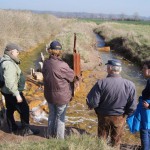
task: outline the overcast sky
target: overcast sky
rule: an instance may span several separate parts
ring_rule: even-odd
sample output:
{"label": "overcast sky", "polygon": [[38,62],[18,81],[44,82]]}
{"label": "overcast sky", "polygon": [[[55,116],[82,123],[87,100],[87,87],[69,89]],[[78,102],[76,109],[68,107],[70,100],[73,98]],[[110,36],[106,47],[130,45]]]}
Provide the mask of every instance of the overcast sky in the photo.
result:
{"label": "overcast sky", "polygon": [[136,13],[138,13],[139,16],[144,16],[149,17],[150,15],[150,0],[0,0],[0,9],[14,9],[33,10],[53,11],[72,12],[84,12],[95,13],[114,14],[121,14],[132,15]]}

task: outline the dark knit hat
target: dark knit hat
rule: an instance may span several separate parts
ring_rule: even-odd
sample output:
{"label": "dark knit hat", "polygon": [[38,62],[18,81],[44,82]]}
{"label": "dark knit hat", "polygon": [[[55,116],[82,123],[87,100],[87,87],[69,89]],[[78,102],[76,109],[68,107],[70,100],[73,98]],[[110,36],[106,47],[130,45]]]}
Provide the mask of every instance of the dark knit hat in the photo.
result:
{"label": "dark knit hat", "polygon": [[105,65],[120,66],[121,68],[121,61],[116,59],[111,59],[113,60],[108,60],[108,61]]}
{"label": "dark knit hat", "polygon": [[19,51],[23,50],[22,49],[21,47],[13,43],[10,43],[6,45],[5,50],[6,51],[10,51],[15,49]]}
{"label": "dark knit hat", "polygon": [[58,41],[55,41],[51,42],[51,43],[48,49],[55,50],[62,50],[62,46]]}

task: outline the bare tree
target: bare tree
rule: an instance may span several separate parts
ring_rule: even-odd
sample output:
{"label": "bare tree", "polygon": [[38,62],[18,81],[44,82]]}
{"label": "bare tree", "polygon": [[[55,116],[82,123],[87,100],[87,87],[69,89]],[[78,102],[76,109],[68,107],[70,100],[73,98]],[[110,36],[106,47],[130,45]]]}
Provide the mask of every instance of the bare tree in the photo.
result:
{"label": "bare tree", "polygon": [[122,21],[125,20],[125,15],[126,14],[122,13],[120,14],[120,18]]}
{"label": "bare tree", "polygon": [[138,12],[136,12],[133,14],[133,18],[135,21],[139,20],[139,16]]}

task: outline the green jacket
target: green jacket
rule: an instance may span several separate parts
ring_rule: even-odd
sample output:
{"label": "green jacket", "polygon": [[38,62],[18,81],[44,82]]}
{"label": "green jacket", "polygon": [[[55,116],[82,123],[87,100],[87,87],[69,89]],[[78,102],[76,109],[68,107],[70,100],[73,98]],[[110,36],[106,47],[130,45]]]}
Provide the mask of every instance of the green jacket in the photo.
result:
{"label": "green jacket", "polygon": [[4,55],[1,59],[1,61],[5,61],[2,64],[2,68],[4,72],[3,76],[4,76],[5,83],[4,87],[1,88],[1,92],[7,94],[13,94],[15,96],[19,95],[19,92],[23,91],[25,86],[25,77],[24,77],[18,64],[12,59],[7,55],[5,53]]}

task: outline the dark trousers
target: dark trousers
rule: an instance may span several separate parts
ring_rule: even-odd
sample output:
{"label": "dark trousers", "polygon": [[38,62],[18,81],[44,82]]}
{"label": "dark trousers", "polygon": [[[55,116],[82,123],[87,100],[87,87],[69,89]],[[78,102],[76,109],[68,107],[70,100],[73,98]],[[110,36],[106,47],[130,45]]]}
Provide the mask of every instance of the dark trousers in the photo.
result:
{"label": "dark trousers", "polygon": [[121,115],[122,116],[107,116],[99,115],[98,113],[97,117],[98,115],[98,137],[105,139],[103,140],[107,140],[107,139],[110,134],[110,138],[111,142],[110,140],[111,145],[115,147],[115,146],[119,146],[120,144],[123,131],[125,123],[125,116]]}
{"label": "dark trousers", "polygon": [[140,132],[140,136],[141,142],[142,150],[150,150],[150,129],[141,129]]}
{"label": "dark trousers", "polygon": [[1,93],[4,95],[6,104],[7,112],[6,110],[7,121],[10,132],[11,132],[17,129],[18,127],[15,121],[14,116],[14,111],[18,111],[18,112],[20,115],[20,119],[23,127],[27,125],[29,125],[29,107],[24,96],[22,92],[20,94],[23,100],[21,103],[17,103],[17,101],[16,97],[11,94],[7,94]]}

